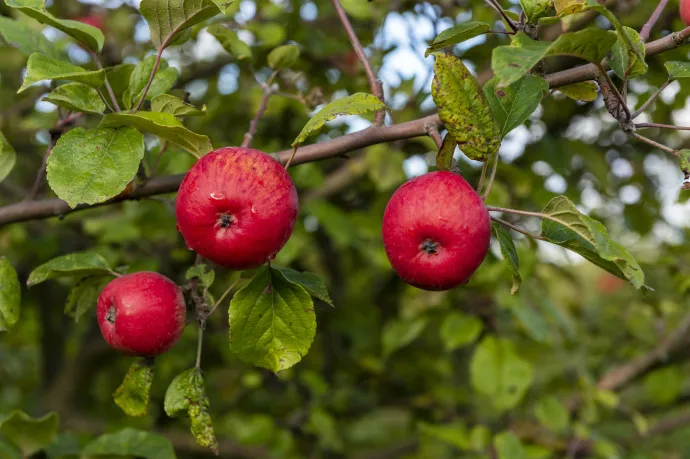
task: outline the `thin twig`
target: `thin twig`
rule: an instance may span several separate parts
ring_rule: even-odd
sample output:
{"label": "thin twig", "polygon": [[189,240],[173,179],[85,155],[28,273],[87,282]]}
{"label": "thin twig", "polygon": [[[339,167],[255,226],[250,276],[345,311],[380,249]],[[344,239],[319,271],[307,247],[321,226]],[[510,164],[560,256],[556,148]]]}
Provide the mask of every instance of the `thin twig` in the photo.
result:
{"label": "thin twig", "polygon": [[514,35],[515,35],[515,32],[511,32],[503,30],[499,30],[491,29],[492,30],[488,30],[487,33],[495,34]]}
{"label": "thin twig", "polygon": [[[374,73],[364,50],[339,0],[331,0],[334,8],[345,30],[357,56],[364,67],[365,71],[370,87],[371,92],[382,101],[384,101],[383,87],[381,82]],[[382,126],[385,119],[385,110],[376,111],[374,126]]]}
{"label": "thin twig", "polygon": [[164,47],[161,47],[156,56],[155,62],[151,72],[151,74],[143,91],[142,95],[134,109],[131,111],[135,112],[138,111],[141,107],[151,86],[156,73],[160,64],[162,54]]}
{"label": "thin twig", "polygon": [[534,234],[527,231],[519,227],[497,217],[491,216],[492,220],[515,231],[525,235],[532,238],[544,241],[547,241],[547,239],[539,235]]}
{"label": "thin twig", "polygon": [[668,0],[660,0],[659,3],[646,23],[641,30],[640,37],[643,42],[648,40],[652,30],[654,26],[659,19],[664,9],[668,5]]}
{"label": "thin twig", "polygon": [[203,346],[203,338],[205,330],[205,320],[200,320],[199,322],[198,337],[197,350],[195,368],[200,371],[201,369],[201,358]]}
{"label": "thin twig", "polygon": [[56,143],[59,136],[51,133],[51,138],[48,146],[43,156],[42,163],[36,177],[30,193],[28,197],[29,200],[34,200],[37,196],[44,182],[45,177],[46,173],[47,161]]}
{"label": "thin twig", "polygon": [[635,125],[635,127],[640,129],[651,128],[657,128],[677,130],[690,130],[690,127],[672,125],[655,123],[640,123]]}
{"label": "thin twig", "polygon": [[262,86],[263,90],[263,94],[260,105],[254,117],[250,123],[249,131],[244,136],[241,146],[242,148],[246,148],[250,146],[258,127],[258,122],[263,115],[267,107],[268,100],[274,92],[271,86],[273,80],[277,74],[277,71],[274,71],[267,81]]}
{"label": "thin twig", "polygon": [[509,17],[505,11],[501,6],[496,0],[485,0],[488,5],[498,12],[514,32],[517,33],[518,29],[517,24]]}
{"label": "thin twig", "polygon": [[630,135],[639,140],[650,145],[660,149],[661,150],[671,154],[677,157],[681,156],[678,151],[641,135],[634,132],[629,132],[629,136]]}
{"label": "thin twig", "polygon": [[500,158],[498,151],[494,155],[494,161],[491,172],[489,180],[486,186],[486,189],[482,197],[484,201],[488,198],[497,172],[497,168]]}
{"label": "thin twig", "polygon": [[641,107],[632,114],[631,119],[635,119],[661,94],[661,92],[665,89],[671,84],[673,80],[669,79],[653,93]]}
{"label": "thin twig", "polygon": [[[120,108],[113,90],[110,84],[108,79],[107,72],[104,71],[104,75],[105,85],[114,107],[116,112],[120,112]],[[99,69],[99,70],[103,70],[103,66],[100,58],[97,53],[92,51],[91,54]]]}
{"label": "thin twig", "polygon": [[165,140],[162,144],[154,164],[152,165],[150,176],[154,176],[156,172],[159,165],[161,159],[163,155],[167,150],[169,143]]}
{"label": "thin twig", "polygon": [[208,316],[211,316],[220,305],[223,301],[239,283],[241,279],[239,279],[231,285],[222,295],[216,302],[208,314]]}
{"label": "thin twig", "polygon": [[115,112],[115,110],[110,104],[105,97],[100,89],[97,89],[97,92],[99,96],[102,101],[111,112]]}

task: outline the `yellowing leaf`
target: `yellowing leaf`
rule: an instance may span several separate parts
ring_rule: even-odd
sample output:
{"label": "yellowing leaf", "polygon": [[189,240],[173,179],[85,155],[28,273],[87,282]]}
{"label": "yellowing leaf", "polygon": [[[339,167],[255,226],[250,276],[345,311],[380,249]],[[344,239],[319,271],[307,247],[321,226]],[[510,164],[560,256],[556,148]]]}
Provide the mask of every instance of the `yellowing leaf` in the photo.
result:
{"label": "yellowing leaf", "polygon": [[581,82],[559,87],[558,90],[571,99],[586,102],[591,102],[597,99],[598,93],[598,85],[593,81],[584,81],[586,82]]}
{"label": "yellowing leaf", "polygon": [[491,155],[498,151],[501,141],[501,131],[495,120],[488,102],[479,84],[460,59],[452,55],[440,53],[435,53],[434,79],[432,85],[432,96],[439,110],[439,116],[448,131],[457,141],[460,148],[466,156],[474,160],[485,161]]}

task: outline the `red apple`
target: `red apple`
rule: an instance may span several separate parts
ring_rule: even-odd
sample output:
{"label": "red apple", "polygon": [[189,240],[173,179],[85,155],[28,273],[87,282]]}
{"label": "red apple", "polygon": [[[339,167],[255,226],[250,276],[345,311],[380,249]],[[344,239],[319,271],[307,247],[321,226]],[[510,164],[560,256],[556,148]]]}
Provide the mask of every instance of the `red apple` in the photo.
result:
{"label": "red apple", "polygon": [[685,24],[685,25],[690,26],[690,0],[680,0],[680,14],[681,18]]}
{"label": "red apple", "polygon": [[385,250],[393,268],[402,279],[413,286],[427,290],[446,290],[466,282],[481,264],[489,248],[491,233],[491,223],[489,214],[481,198],[460,175],[446,171],[436,171],[413,179],[402,185],[392,196],[385,210],[383,221],[383,239]]}
{"label": "red apple", "polygon": [[102,15],[91,14],[86,16],[74,18],[74,20],[97,28],[101,30],[101,31],[105,31],[105,17]]}
{"label": "red apple", "polygon": [[104,289],[99,297],[97,309],[97,318],[103,337],[109,345],[123,353],[144,356],[154,356],[167,351],[179,340],[185,325],[186,308],[183,296],[177,285],[165,276],[152,272],[141,272],[115,278]]}
{"label": "red apple", "polygon": [[226,268],[240,270],[258,267],[271,259],[285,244],[291,235],[298,213],[298,199],[295,187],[289,175],[282,165],[270,156],[260,151],[248,148],[227,147],[216,150],[202,157],[191,169],[181,184],[178,194],[176,208],[177,223],[188,247],[204,257]]}

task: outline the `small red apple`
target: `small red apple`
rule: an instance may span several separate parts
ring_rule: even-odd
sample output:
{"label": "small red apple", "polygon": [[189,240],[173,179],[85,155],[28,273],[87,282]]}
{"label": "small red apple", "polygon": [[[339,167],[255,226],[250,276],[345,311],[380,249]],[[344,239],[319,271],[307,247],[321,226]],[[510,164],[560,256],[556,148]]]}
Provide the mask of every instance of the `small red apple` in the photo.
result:
{"label": "small red apple", "polygon": [[105,18],[103,15],[91,14],[90,15],[74,18],[73,20],[95,27],[101,30],[101,31],[105,31]]}
{"label": "small red apple", "polygon": [[152,272],[141,272],[116,278],[106,286],[99,297],[97,309],[97,318],[103,337],[110,346],[123,353],[144,356],[155,356],[167,351],[179,340],[185,325],[186,308],[183,296],[177,285],[165,276]]}
{"label": "small red apple", "polygon": [[685,24],[685,25],[690,26],[690,0],[680,0],[680,14],[681,18]]}
{"label": "small red apple", "polygon": [[435,171],[405,182],[392,196],[385,210],[383,221],[383,239],[385,250],[393,268],[402,279],[413,286],[427,290],[446,290],[466,282],[481,264],[489,248],[491,233],[491,223],[489,214],[481,198],[459,174],[446,171]]}
{"label": "small red apple", "polygon": [[248,148],[227,147],[216,150],[202,157],[191,169],[181,184],[178,194],[176,208],[177,223],[188,247],[204,257],[226,268],[240,270],[258,267],[271,259],[285,244],[291,235],[298,213],[298,198],[296,189],[289,175],[282,165],[270,156],[260,151]]}

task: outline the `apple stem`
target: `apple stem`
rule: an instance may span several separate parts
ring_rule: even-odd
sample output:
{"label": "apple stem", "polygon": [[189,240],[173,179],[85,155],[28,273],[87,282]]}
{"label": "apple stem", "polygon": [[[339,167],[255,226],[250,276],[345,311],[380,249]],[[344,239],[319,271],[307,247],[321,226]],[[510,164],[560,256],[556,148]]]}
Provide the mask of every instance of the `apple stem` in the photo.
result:
{"label": "apple stem", "polygon": [[203,346],[203,338],[206,326],[206,320],[206,318],[199,319],[198,324],[199,325],[198,338],[197,351],[195,368],[199,371],[201,370],[201,358]]}
{"label": "apple stem", "polygon": [[485,202],[490,193],[497,171],[497,167],[500,160],[498,150],[494,155],[494,160],[490,176],[484,192],[482,198]]}
{"label": "apple stem", "polygon": [[[117,101],[117,99],[111,86],[108,79],[107,73],[104,72],[104,77],[106,89],[109,95],[114,107],[116,112],[120,112],[121,110]],[[90,52],[93,58],[99,69],[99,70],[103,70],[103,66],[99,56],[96,52]]]}
{"label": "apple stem", "polygon": [[547,239],[539,235],[534,234],[517,226],[510,223],[506,221],[493,216],[490,216],[492,220],[515,231],[535,239],[539,240],[546,241]]}
{"label": "apple stem", "polygon": [[223,301],[232,291],[237,286],[240,281],[240,279],[239,279],[233,283],[222,295],[216,302],[211,309],[206,317],[210,317],[215,311]]}
{"label": "apple stem", "polygon": [[481,193],[484,184],[488,163],[488,157],[487,160],[483,162],[482,168],[481,170],[479,182],[477,186],[477,193]]}

